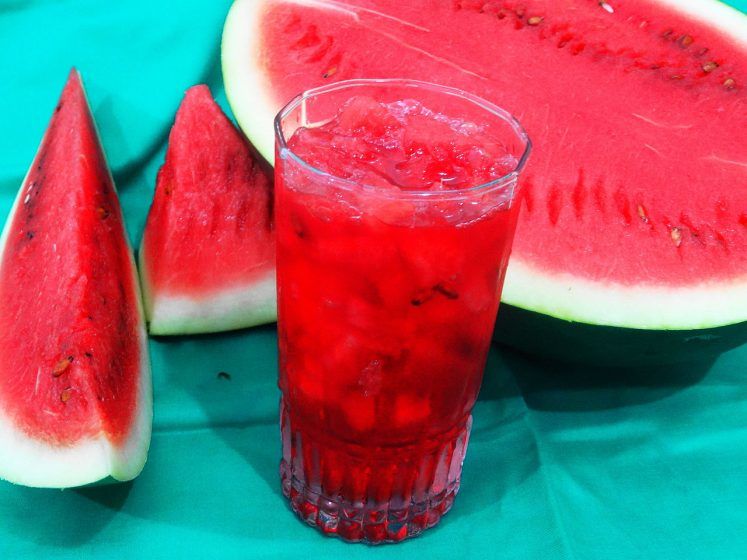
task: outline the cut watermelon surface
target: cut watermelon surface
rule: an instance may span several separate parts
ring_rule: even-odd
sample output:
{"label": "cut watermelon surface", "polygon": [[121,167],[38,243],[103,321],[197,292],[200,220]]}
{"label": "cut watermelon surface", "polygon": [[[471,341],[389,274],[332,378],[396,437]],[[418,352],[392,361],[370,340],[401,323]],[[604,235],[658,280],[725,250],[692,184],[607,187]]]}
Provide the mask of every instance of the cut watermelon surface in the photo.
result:
{"label": "cut watermelon surface", "polygon": [[44,487],[69,487],[83,485],[110,477],[119,480],[131,480],[143,469],[150,440],[152,412],[151,382],[145,331],[132,252],[127,240],[118,199],[78,73],[73,69],[7,221],[0,248],[0,477],[16,483]]}
{"label": "cut watermelon surface", "polygon": [[276,320],[275,285],[275,243],[271,212],[272,197],[270,177],[255,159],[246,138],[228,119],[213,99],[207,86],[201,85],[187,90],[170,134],[166,160],[160,171],[139,254],[141,276],[150,331],[154,334],[182,334],[220,331],[251,326]]}
{"label": "cut watermelon surface", "polygon": [[523,207],[502,301],[535,314],[588,324],[654,330],[696,330],[740,323],[747,319],[747,16],[713,0],[620,0],[433,1],[356,0],[236,0],[225,24],[223,40],[223,70],[228,98],[240,124],[263,155],[272,161],[272,118],[283,103],[302,90],[334,81],[359,77],[409,77],[459,87],[479,95],[514,113],[526,128],[536,149],[525,175]]}

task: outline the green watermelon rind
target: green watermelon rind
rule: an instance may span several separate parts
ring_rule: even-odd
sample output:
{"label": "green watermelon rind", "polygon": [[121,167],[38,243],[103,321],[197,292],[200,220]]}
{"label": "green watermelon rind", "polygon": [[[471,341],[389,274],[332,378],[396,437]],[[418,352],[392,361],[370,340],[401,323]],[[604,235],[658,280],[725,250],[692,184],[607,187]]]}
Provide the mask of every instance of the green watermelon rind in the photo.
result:
{"label": "green watermelon rind", "polygon": [[[16,427],[14,421],[0,410],[0,449],[4,450],[0,460],[0,478],[15,484],[43,488],[70,488],[102,483],[129,481],[138,476],[143,469],[147,459],[152,434],[153,404],[150,361],[141,295],[132,250],[126,232],[122,227],[122,234],[129,254],[132,286],[135,291],[139,321],[140,361],[137,406],[131,431],[123,445],[115,446],[102,434],[71,446],[52,446],[31,436]],[[16,211],[19,206],[27,181],[28,173],[23,180],[7,218],[0,239],[0,264],[3,259],[7,240]],[[37,163],[38,151],[30,169]]]}
{"label": "green watermelon rind", "polygon": [[262,277],[253,280],[250,285],[233,287],[202,295],[198,298],[182,295],[154,294],[148,275],[147,261],[142,246],[139,255],[139,267],[149,333],[153,335],[184,335],[220,332],[252,327],[276,321],[277,309],[275,293],[275,269],[268,270]]}
{"label": "green watermelon rind", "polygon": [[[688,340],[688,331],[711,329],[744,323],[747,316],[747,276],[730,280],[683,287],[607,284],[587,280],[570,274],[544,271],[512,257],[508,270],[502,300],[506,304],[564,322],[645,331],[681,331],[681,341]],[[261,154],[272,164],[274,157],[273,116],[278,107],[271,95],[272,87],[261,69],[260,60],[247,60],[246,53],[260,53],[261,35],[258,30],[264,7],[275,0],[235,0],[225,22],[222,40],[222,69],[227,97],[239,124]],[[747,15],[717,0],[657,0],[691,17],[707,21],[739,42],[747,44]],[[325,7],[323,2],[294,0],[309,7]],[[496,334],[500,339],[502,329]]]}
{"label": "green watermelon rind", "polygon": [[633,367],[702,362],[742,344],[747,336],[747,322],[705,329],[677,330],[651,330],[614,327],[563,320],[502,303],[497,318],[494,335],[496,341],[534,356],[571,363],[611,367]]}

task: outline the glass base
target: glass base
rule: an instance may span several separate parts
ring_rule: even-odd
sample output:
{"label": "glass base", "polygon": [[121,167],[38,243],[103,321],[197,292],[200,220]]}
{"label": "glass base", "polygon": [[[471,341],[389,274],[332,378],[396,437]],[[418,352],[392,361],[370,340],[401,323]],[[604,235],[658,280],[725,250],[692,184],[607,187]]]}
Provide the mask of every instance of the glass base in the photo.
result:
{"label": "glass base", "polygon": [[468,443],[471,417],[449,432],[436,439],[419,441],[411,446],[364,448],[336,441],[323,433],[309,433],[307,423],[294,423],[292,416],[281,401],[281,427],[283,438],[283,458],[280,465],[282,491],[299,517],[310,525],[317,527],[326,535],[339,537],[347,541],[373,544],[401,541],[437,524],[452,505],[459,488],[462,465]]}
{"label": "glass base", "polygon": [[364,542],[369,544],[392,543],[419,535],[423,530],[435,526],[451,508],[459,487],[459,480],[454,481],[448,488],[424,502],[414,503],[403,509],[368,509],[339,500],[335,501],[328,499],[310,490],[289,474],[289,465],[283,461],[280,465],[283,493],[289,500],[291,509],[306,523],[319,529],[328,536],[337,536],[349,542]]}

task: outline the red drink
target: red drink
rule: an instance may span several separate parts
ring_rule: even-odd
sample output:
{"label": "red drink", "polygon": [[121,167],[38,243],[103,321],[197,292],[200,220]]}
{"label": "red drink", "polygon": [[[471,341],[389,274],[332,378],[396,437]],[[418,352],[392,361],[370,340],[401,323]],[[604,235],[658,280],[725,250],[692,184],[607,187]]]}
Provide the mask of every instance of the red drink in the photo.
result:
{"label": "red drink", "polygon": [[[295,124],[324,123],[297,129],[290,139],[279,138],[276,159],[276,205],[280,367],[283,490],[294,509],[305,521],[348,540],[374,542],[399,541],[435,524],[450,507],[457,491],[471,420],[470,414],[479,390],[518,212],[513,188],[528,151],[528,141],[516,122],[498,109],[491,113],[464,97],[446,100],[447,113],[411,99],[424,97],[440,109],[445,95],[435,85],[421,91],[395,84],[366,85],[362,81],[304,94],[318,104],[298,99],[279,115],[278,131],[287,134],[294,110],[300,113]],[[325,91],[347,94],[348,102],[317,103]],[[492,120],[496,131],[475,119]],[[327,118],[309,118],[314,110]],[[369,96],[355,97],[361,88]]]}

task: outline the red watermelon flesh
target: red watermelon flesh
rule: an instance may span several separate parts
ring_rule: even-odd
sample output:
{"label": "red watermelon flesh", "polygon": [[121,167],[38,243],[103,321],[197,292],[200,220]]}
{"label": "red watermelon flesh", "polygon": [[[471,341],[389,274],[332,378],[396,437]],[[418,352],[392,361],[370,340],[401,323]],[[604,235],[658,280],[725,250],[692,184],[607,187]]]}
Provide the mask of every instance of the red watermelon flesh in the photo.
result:
{"label": "red watermelon flesh", "polygon": [[200,85],[187,90],[170,134],[165,163],[159,171],[153,203],[147,221],[140,252],[141,269],[150,329],[153,334],[177,334],[218,331],[249,326],[275,320],[275,245],[271,211],[272,196],[270,176],[257,162],[245,137],[229,120],[213,99],[207,86]]}
{"label": "red watermelon flesh", "polygon": [[360,77],[409,77],[460,87],[511,110],[526,128],[536,148],[525,176],[524,203],[504,292],[504,301],[549,315],[588,323],[643,328],[695,329],[747,320],[747,17],[715,1],[593,0],[467,0],[398,2],[394,0],[319,1],[237,0],[227,20],[223,40],[223,66],[227,92],[236,117],[265,156],[272,158],[271,115],[297,92],[332,81]]}
{"label": "red watermelon flesh", "polygon": [[3,232],[0,268],[0,340],[0,478],[35,486],[77,486],[110,476],[123,480],[134,478],[143,467],[150,437],[151,406],[150,375],[140,298],[133,261],[116,192],[78,73],[73,69]]}

